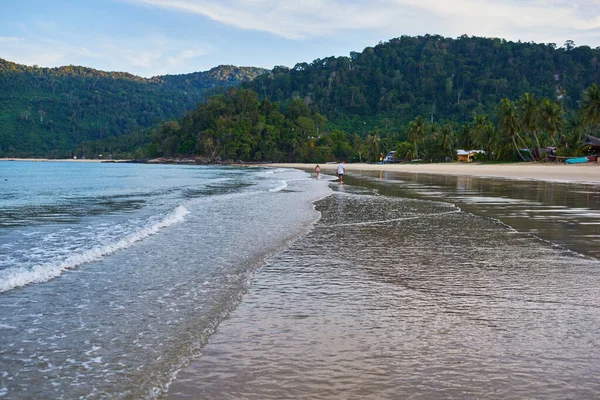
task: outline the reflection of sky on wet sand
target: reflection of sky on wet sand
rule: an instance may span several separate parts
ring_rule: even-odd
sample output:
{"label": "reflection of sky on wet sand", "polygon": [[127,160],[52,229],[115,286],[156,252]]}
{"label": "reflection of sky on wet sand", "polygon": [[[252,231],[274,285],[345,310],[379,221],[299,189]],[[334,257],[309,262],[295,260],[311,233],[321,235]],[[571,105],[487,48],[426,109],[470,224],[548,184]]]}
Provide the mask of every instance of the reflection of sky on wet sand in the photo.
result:
{"label": "reflection of sky on wet sand", "polygon": [[350,178],[342,190],[334,186],[334,194],[316,203],[322,215],[312,232],[269,261],[256,276],[252,287],[240,306],[219,328],[199,359],[179,375],[168,398],[253,398],[260,399],[303,398],[335,399],[536,398],[592,398],[600,391],[600,354],[596,327],[600,316],[600,261],[584,257],[527,234],[521,234],[497,219],[476,215],[450,201],[381,195],[388,187],[372,181],[366,191],[351,184]]}
{"label": "reflection of sky on wet sand", "polygon": [[600,185],[572,184],[526,180],[512,180],[481,178],[468,176],[448,176],[413,174],[405,174],[386,171],[382,173],[354,173],[347,177],[378,191],[382,194],[440,200],[455,204],[462,209],[480,215],[496,218],[522,232],[527,232],[584,254],[600,257],[600,228]]}

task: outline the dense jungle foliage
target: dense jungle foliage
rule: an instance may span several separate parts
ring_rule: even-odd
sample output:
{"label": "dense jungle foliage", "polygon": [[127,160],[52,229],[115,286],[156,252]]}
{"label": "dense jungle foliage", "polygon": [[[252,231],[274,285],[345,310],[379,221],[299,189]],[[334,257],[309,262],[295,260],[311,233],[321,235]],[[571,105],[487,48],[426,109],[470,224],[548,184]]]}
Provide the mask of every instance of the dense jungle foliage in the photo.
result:
{"label": "dense jungle foliage", "polygon": [[[179,122],[170,122],[152,133],[152,144],[135,155],[144,157],[190,155],[200,155],[211,160],[303,161],[316,162],[344,159],[350,161],[378,161],[383,154],[395,149],[400,160],[442,161],[456,159],[456,149],[478,149],[486,151],[478,157],[490,160],[516,160],[547,159],[548,148],[559,157],[586,154],[582,144],[587,134],[598,135],[600,124],[600,98],[597,85],[600,81],[600,50],[583,46],[577,47],[569,40],[561,49],[552,44],[516,43],[503,40],[462,36],[457,39],[429,36],[421,37],[402,37],[345,57],[334,57],[297,65],[293,68],[278,67],[241,86],[250,90],[233,90],[200,106]],[[100,150],[89,147],[88,152]]]}
{"label": "dense jungle foliage", "polygon": [[[70,156],[76,147],[83,142],[107,138],[117,143],[124,134],[123,145],[142,135],[138,131],[169,119],[181,117],[185,111],[192,109],[203,99],[206,92],[222,86],[236,85],[245,80],[251,79],[266,71],[259,68],[244,68],[229,66],[219,66],[208,71],[182,75],[159,76],[148,79],[125,73],[100,71],[89,68],[74,66],[51,68],[28,67],[0,59],[0,156],[40,156],[61,157]],[[147,143],[147,135],[143,142],[136,145]]]}
{"label": "dense jungle foliage", "polygon": [[[506,97],[497,104],[492,115],[475,114],[470,121],[462,124],[429,122],[420,115],[399,130],[391,124],[386,131],[368,131],[365,137],[358,133],[328,128],[328,119],[321,114],[313,112],[303,99],[291,100],[284,111],[278,102],[273,103],[249,89],[233,88],[225,94],[214,96],[178,121],[170,121],[151,133],[151,143],[143,149],[139,148],[133,157],[175,157],[195,155],[212,162],[227,161],[324,162],[336,160],[359,161],[377,161],[388,151],[395,150],[400,160],[448,161],[456,158],[456,149],[480,149],[486,152],[479,156],[488,160],[518,160],[547,159],[548,153],[558,157],[584,154],[585,150],[581,145],[587,134],[596,134],[600,127],[600,90],[595,84],[585,90],[580,108],[568,117],[560,102],[526,93],[514,102]],[[105,142],[89,143],[83,148],[88,154],[106,151]]]}
{"label": "dense jungle foliage", "polygon": [[457,148],[486,150],[480,157],[491,160],[544,159],[549,147],[557,147],[559,157],[586,154],[582,144],[586,135],[600,135],[600,110],[598,88],[600,81],[600,50],[567,42],[561,47],[551,44],[520,43],[496,39],[461,36],[456,39],[427,35],[419,37],[401,37],[344,57],[332,57],[299,64],[292,68],[278,67],[243,84],[240,88],[216,95],[180,119],[174,118],[158,127],[145,130],[132,129],[130,134],[82,143],[76,151],[78,156],[95,157],[101,153],[126,158],[197,156],[209,161],[293,161],[322,162],[343,159],[350,161],[378,161],[383,154],[394,149],[401,160],[441,161],[455,159]]}
{"label": "dense jungle foliage", "polygon": [[361,53],[352,52],[349,57],[331,57],[297,65],[292,68],[279,67],[246,85],[271,101],[285,102],[295,98],[302,98],[315,111],[325,115],[341,129],[356,129],[356,123],[362,120],[371,129],[385,117],[400,125],[405,125],[419,115],[433,122],[448,122],[463,123],[469,121],[474,113],[490,114],[502,98],[516,99],[527,92],[540,97],[559,98],[566,109],[576,108],[584,90],[592,84],[600,82],[600,51],[586,46],[577,47],[570,40],[560,49],[553,44],[520,43],[497,39],[462,36],[456,39],[428,35],[417,37],[404,36],[366,49]]}

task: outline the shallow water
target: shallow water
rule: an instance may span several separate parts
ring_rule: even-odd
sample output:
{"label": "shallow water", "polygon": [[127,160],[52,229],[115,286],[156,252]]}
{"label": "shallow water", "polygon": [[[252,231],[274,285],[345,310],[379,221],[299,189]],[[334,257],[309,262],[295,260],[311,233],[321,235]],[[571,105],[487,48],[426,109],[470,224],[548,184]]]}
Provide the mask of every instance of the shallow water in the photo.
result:
{"label": "shallow water", "polygon": [[286,398],[596,398],[600,392],[600,355],[597,322],[600,316],[600,263],[597,256],[600,221],[599,186],[400,174],[348,175],[343,186],[309,179],[305,173],[288,170],[129,165],[9,164],[0,162],[0,177],[6,177],[0,195],[0,398],[247,398],[251,399]]}
{"label": "shallow water", "polygon": [[494,180],[395,175],[358,180],[349,175],[344,186],[332,185],[336,193],[316,204],[322,216],[313,231],[270,260],[255,276],[253,285],[241,304],[220,326],[198,358],[178,375],[166,398],[272,399],[291,398],[399,399],[464,398],[596,398],[600,393],[600,352],[597,322],[600,318],[600,265],[594,247],[585,238],[594,237],[598,207],[598,187]]}
{"label": "shallow water", "polygon": [[446,176],[419,174],[405,174],[386,172],[355,174],[350,179],[360,179],[360,185],[368,187],[383,195],[396,196],[446,201],[454,204],[466,211],[492,218],[497,218],[521,232],[528,233],[581,253],[600,258],[600,185],[522,180],[490,179],[465,176]]}
{"label": "shallow water", "polygon": [[[302,172],[291,170],[168,166],[47,163],[0,163],[0,176],[7,176],[0,199],[0,399],[47,399],[100,398],[153,399],[165,390],[175,373],[195,356],[224,317],[237,306],[253,273],[267,257],[285,248],[291,240],[305,233],[318,216],[311,202],[329,193],[325,183],[311,180]],[[138,206],[128,207],[133,199]]]}

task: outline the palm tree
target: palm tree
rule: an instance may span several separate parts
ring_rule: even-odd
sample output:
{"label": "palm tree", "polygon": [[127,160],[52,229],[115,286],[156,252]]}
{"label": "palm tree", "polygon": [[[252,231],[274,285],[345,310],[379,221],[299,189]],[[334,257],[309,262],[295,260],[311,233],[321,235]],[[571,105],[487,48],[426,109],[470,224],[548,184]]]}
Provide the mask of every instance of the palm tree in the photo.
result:
{"label": "palm tree", "polygon": [[521,137],[518,132],[521,128],[520,123],[514,103],[507,98],[503,98],[497,108],[499,118],[498,125],[501,133],[511,139],[515,149],[522,160],[526,161],[520,150],[515,137],[518,137],[523,144],[528,147]]}
{"label": "palm tree", "polygon": [[428,130],[430,139],[434,139],[433,140],[437,139],[441,132],[441,126],[436,122],[429,124]]}
{"label": "palm tree", "polygon": [[493,145],[496,133],[493,125],[490,121],[487,115],[478,114],[474,116],[474,119],[472,125],[472,130],[474,139],[474,143],[486,150],[487,153],[486,156],[491,159],[493,150]]}
{"label": "palm tree", "polygon": [[564,120],[563,111],[560,105],[547,99],[542,103],[541,110],[541,119],[542,125],[545,130],[551,139],[554,145],[557,146],[556,137],[557,133],[562,130]]}
{"label": "palm tree", "polygon": [[423,141],[425,134],[425,123],[422,116],[418,116],[415,120],[409,123],[408,132],[408,139],[414,143],[415,149],[416,158],[418,158],[418,142]]}
{"label": "palm tree", "polygon": [[597,84],[595,82],[593,85],[584,91],[584,95],[581,104],[580,109],[582,114],[583,122],[591,127],[600,128],[600,91]]}
{"label": "palm tree", "polygon": [[571,153],[581,147],[584,138],[583,137],[585,126],[582,118],[580,113],[572,113],[567,120],[566,127],[567,134],[563,136],[562,140],[567,146],[571,148]]}
{"label": "palm tree", "polygon": [[446,124],[441,127],[440,133],[440,143],[443,151],[445,155],[449,155],[453,159],[453,151],[455,140],[455,136],[452,124]]}
{"label": "palm tree", "polygon": [[473,130],[471,124],[465,124],[460,127],[458,134],[458,145],[462,148],[468,150],[472,149],[474,144],[473,143]]}
{"label": "palm tree", "polygon": [[575,142],[582,142],[584,138],[585,124],[582,117],[581,113],[572,113],[567,121],[567,129],[570,133],[570,135]]}
{"label": "palm tree", "polygon": [[379,135],[373,135],[369,134],[366,139],[366,143],[368,150],[369,155],[371,159],[376,160],[378,159],[380,152],[380,139]]}
{"label": "palm tree", "polygon": [[361,163],[363,162],[363,157],[365,157],[366,159],[367,153],[367,148],[365,143],[359,135],[355,133],[352,138],[352,149],[358,156]]}
{"label": "palm tree", "polygon": [[429,123],[425,122],[425,135],[423,139],[423,147],[424,149],[422,153],[426,153],[428,158],[432,156],[437,151],[433,149],[437,146],[437,143],[441,133],[441,125],[436,122]]}
{"label": "palm tree", "polygon": [[405,141],[397,144],[396,151],[396,156],[401,160],[413,159],[414,151],[414,146],[410,143]]}
{"label": "palm tree", "polygon": [[405,151],[407,152],[403,155],[408,159],[414,159],[418,158],[415,148],[412,146],[411,146]]}
{"label": "palm tree", "polygon": [[540,142],[537,133],[539,126],[540,120],[539,103],[534,94],[526,93],[518,100],[518,108],[520,112],[521,125],[525,131],[533,135],[538,149],[541,148]]}

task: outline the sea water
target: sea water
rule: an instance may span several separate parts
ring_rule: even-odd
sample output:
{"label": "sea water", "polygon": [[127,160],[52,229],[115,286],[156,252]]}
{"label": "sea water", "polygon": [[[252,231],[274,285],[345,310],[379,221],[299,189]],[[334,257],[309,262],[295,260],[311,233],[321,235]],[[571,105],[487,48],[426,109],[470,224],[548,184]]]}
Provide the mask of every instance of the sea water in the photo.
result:
{"label": "sea water", "polygon": [[0,162],[0,286],[0,398],[168,398],[253,399],[312,398],[385,399],[408,398],[596,398],[600,393],[600,351],[597,322],[600,318],[600,263],[597,257],[600,220],[600,186],[392,174],[359,177],[349,173],[343,186],[326,176],[318,181],[303,172],[285,169],[146,165]]}
{"label": "sea water", "polygon": [[327,182],[312,179],[304,172],[280,169],[96,163],[23,162],[0,161],[0,397],[13,399],[36,398],[154,398],[163,392],[173,377],[202,347],[223,318],[238,305],[253,273],[268,256],[276,253],[307,232],[319,215],[312,202],[328,194]]}
{"label": "sea water", "polygon": [[167,399],[276,399],[299,398],[340,399],[514,399],[533,398],[556,399],[588,399],[600,397],[600,346],[597,326],[600,319],[600,261],[596,258],[600,201],[599,186],[396,174],[368,176],[356,180],[356,173],[344,177],[345,185],[332,184],[333,194],[316,203],[322,216],[310,232],[273,257],[256,273],[253,285],[238,308],[223,321],[198,358],[177,375],[168,392]]}

